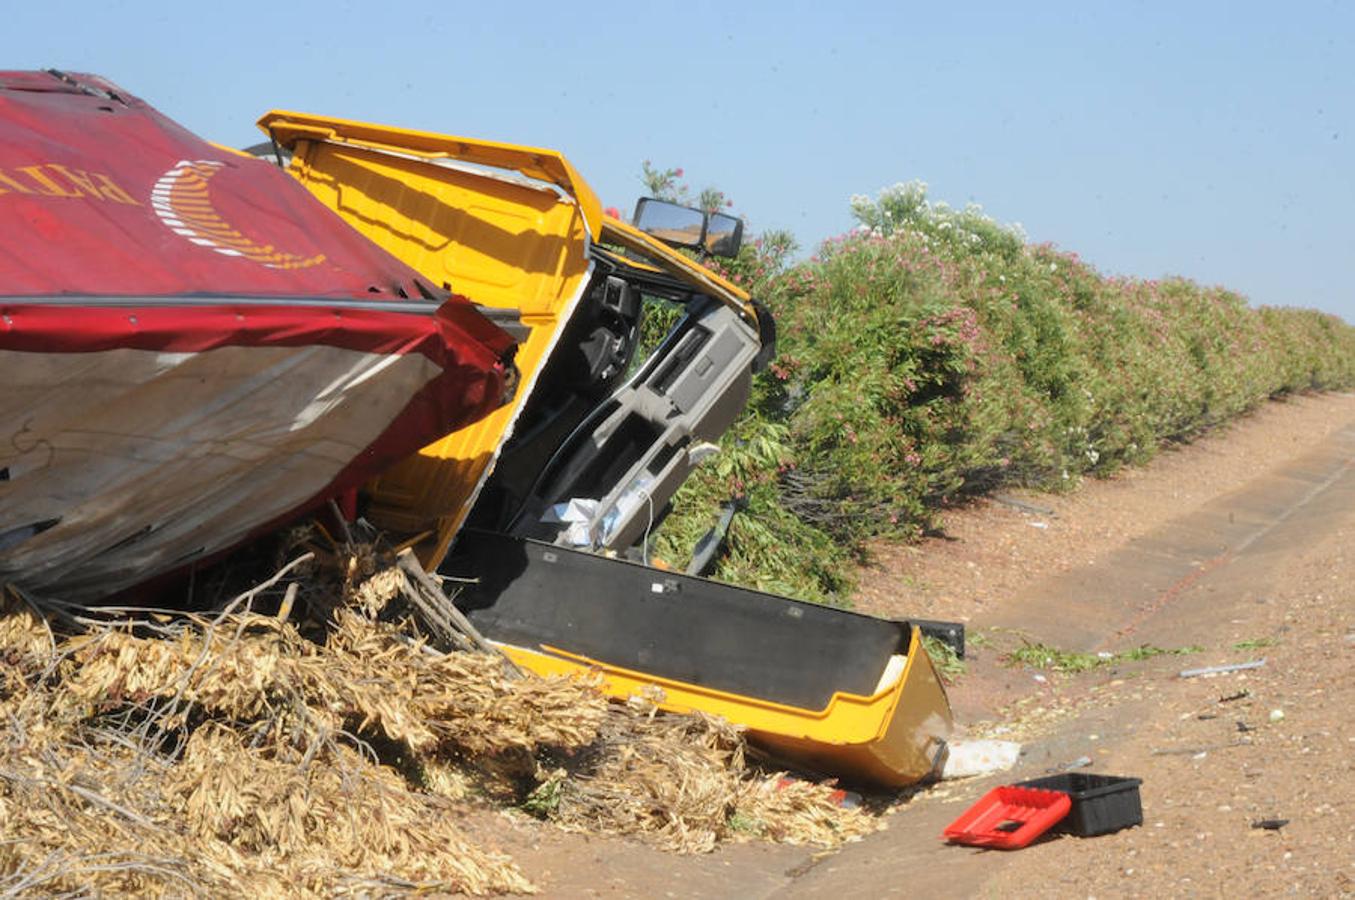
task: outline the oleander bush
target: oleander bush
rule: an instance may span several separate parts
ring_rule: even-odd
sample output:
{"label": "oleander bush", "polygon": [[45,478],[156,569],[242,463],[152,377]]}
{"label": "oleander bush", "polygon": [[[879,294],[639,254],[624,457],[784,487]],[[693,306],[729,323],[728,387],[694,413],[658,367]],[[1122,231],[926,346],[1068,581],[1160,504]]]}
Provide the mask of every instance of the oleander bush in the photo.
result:
{"label": "oleander bush", "polygon": [[916,537],[931,526],[936,509],[1007,485],[1056,490],[1148,460],[1163,444],[1189,439],[1276,396],[1355,384],[1355,329],[1334,316],[1307,309],[1253,308],[1236,293],[1182,279],[1146,280],[1105,277],[1070,253],[1027,242],[1018,228],[1000,225],[973,206],[958,210],[927,200],[925,186],[914,182],[851,200],[858,229],[824,243],[810,260],[791,265],[792,247],[783,234],[752,243],[722,270],[775,310],[780,338],[778,360],[758,379],[748,412],[723,440],[723,452],[685,486],[659,536],[661,555],[678,564],[731,496],[744,503],[716,577],[822,601],[840,602],[850,591],[850,573],[867,537]]}

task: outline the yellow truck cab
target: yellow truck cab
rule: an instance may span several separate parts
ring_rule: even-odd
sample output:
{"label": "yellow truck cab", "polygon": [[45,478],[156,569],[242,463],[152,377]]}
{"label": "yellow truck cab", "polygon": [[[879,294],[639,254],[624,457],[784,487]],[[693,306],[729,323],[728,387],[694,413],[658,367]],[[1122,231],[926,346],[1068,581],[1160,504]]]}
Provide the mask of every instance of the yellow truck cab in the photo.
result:
{"label": "yellow truck cab", "polygon": [[[259,124],[291,158],[289,171],[353,227],[448,290],[466,296],[519,336],[519,385],[514,401],[478,424],[448,436],[379,478],[370,488],[369,520],[396,533],[426,536],[418,547],[429,569],[438,566],[473,507],[484,526],[551,540],[550,509],[562,503],[588,509],[588,520],[554,530],[587,537],[590,550],[628,547],[691,471],[690,449],[703,440],[717,439],[743,408],[755,361],[770,356],[770,323],[760,319],[747,293],[644,232],[605,215],[594,193],[563,156],[552,151],[275,111]],[[683,303],[689,314],[642,374],[623,387],[639,335],[642,292]],[[646,509],[642,523],[637,498],[643,495]]]}
{"label": "yellow truck cab", "polygon": [[[900,786],[925,777],[939,766],[952,720],[945,694],[920,641],[923,626],[955,640],[959,626],[893,622],[763,594],[613,558],[644,542],[679,486],[745,407],[754,371],[775,353],[772,317],[739,288],[673,247],[736,253],[742,229],[737,220],[646,199],[637,207],[636,227],[604,215],[596,195],[565,158],[553,151],[287,112],[270,112],[258,122],[290,173],[355,229],[441,287],[468,298],[517,338],[518,391],[509,403],[482,421],[447,435],[379,476],[365,490],[364,514],[373,524],[415,547],[425,567],[463,582],[457,602],[482,632],[521,664],[541,673],[601,672],[606,690],[618,697],[658,684],[668,710],[713,712],[745,726],[764,748],[802,766],[860,781]],[[635,360],[646,296],[678,303],[684,314],[648,359]]]}

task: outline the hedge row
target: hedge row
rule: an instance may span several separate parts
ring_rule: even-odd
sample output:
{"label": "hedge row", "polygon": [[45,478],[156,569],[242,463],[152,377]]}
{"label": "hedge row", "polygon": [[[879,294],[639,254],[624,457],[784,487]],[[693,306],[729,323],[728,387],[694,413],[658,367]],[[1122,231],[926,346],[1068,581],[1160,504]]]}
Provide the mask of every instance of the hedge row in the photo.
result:
{"label": "hedge row", "polygon": [[716,577],[813,599],[838,602],[850,591],[850,571],[865,538],[881,535],[916,536],[929,526],[938,507],[1006,485],[1058,489],[1149,459],[1164,443],[1186,440],[1275,396],[1355,385],[1355,329],[1334,316],[1303,309],[1250,307],[1238,294],[1181,279],[1145,280],[1104,277],[1075,256],[1046,245],[1029,245],[1017,229],[999,225],[973,207],[957,210],[927,202],[924,185],[908,183],[852,202],[859,229],[827,243],[807,262],[787,267],[784,241],[753,245],[729,269],[775,311],[780,331],[779,358],[758,382],[748,412],[724,440],[724,453],[686,485],[660,535],[661,552],[680,564],[721,503],[734,496],[744,504]]}

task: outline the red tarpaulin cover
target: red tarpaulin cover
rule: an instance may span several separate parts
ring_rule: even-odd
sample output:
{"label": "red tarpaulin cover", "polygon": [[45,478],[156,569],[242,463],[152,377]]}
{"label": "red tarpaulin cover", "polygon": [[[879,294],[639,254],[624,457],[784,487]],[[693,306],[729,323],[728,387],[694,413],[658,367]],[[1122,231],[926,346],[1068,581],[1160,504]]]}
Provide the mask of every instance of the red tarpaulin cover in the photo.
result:
{"label": "red tarpaulin cover", "polygon": [[0,580],[74,599],[105,595],[214,554],[366,480],[431,441],[485,416],[502,404],[511,383],[511,338],[463,299],[422,284],[417,273],[360,235],[274,164],[211,146],[120,89],[95,76],[0,72],[0,436]]}
{"label": "red tarpaulin cover", "polygon": [[[203,351],[222,346],[329,346],[380,354],[423,353],[445,371],[421,402],[419,431],[428,441],[486,415],[503,401],[513,340],[464,299],[423,287],[417,273],[363,237],[270,162],[212,146],[98,75],[46,72],[0,72],[0,312],[0,349],[78,353],[123,346],[150,350]],[[45,306],[48,301],[117,297],[122,314],[94,304],[66,311]],[[148,301],[144,309],[130,309],[140,297]],[[296,301],[319,304],[313,309],[297,308]],[[362,309],[326,301],[356,301]],[[437,293],[444,302],[422,300]]]}
{"label": "red tarpaulin cover", "polygon": [[97,295],[157,295],[310,296],[365,298],[419,296],[413,271],[353,231],[272,163],[235,154],[206,143],[138,99],[91,75],[70,76],[75,85],[47,73],[0,72],[0,296],[68,294]]}

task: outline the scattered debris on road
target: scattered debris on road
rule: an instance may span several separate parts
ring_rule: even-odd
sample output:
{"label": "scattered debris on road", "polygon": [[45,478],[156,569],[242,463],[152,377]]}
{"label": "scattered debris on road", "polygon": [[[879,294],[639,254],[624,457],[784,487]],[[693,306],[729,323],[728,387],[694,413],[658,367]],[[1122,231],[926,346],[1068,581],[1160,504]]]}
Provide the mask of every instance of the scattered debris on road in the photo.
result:
{"label": "scattered debris on road", "polygon": [[1239,663],[1211,666],[1184,670],[1179,673],[1179,678],[1188,678],[1224,674],[1260,668],[1266,666],[1266,658]]}
{"label": "scattered debris on road", "polygon": [[1055,830],[1083,837],[1099,836],[1142,824],[1142,807],[1139,788],[1143,781],[1138,778],[1075,772],[1070,772],[1021,782],[1019,786],[1057,791],[1067,794],[1072,802],[1067,817],[1056,824]]}
{"label": "scattered debris on road", "polygon": [[1015,765],[1020,755],[1022,746],[1019,742],[989,739],[953,741],[947,746],[947,754],[941,770],[941,779],[953,779],[990,774],[1010,769]]}
{"label": "scattered debris on road", "polygon": [[1278,831],[1290,822],[1290,819],[1272,818],[1253,821],[1250,826],[1255,829]]}
{"label": "scattered debris on road", "polygon": [[996,849],[1020,849],[1026,847],[1067,815],[1071,807],[1071,797],[1063,792],[1012,785],[1004,785],[991,790],[953,822],[943,832],[943,838],[953,843]]}
{"label": "scattered debris on road", "polygon": [[1228,743],[1205,746],[1196,746],[1180,748],[1156,748],[1151,751],[1153,756],[1167,756],[1188,755],[1194,757],[1198,757],[1211,751],[1226,749],[1249,745],[1251,740],[1245,738]]}
{"label": "scattered debris on road", "polygon": [[997,503],[1015,508],[1026,512],[1038,514],[1050,517],[1057,517],[1056,511],[1051,508],[1015,498],[1005,494],[994,493],[989,495],[989,499]]}
{"label": "scattered debris on road", "polygon": [[942,832],[949,842],[1001,849],[1021,849],[1046,832],[1059,832],[1081,837],[1099,836],[1142,824],[1141,779],[1086,773],[1063,773],[998,787],[988,792]]}

